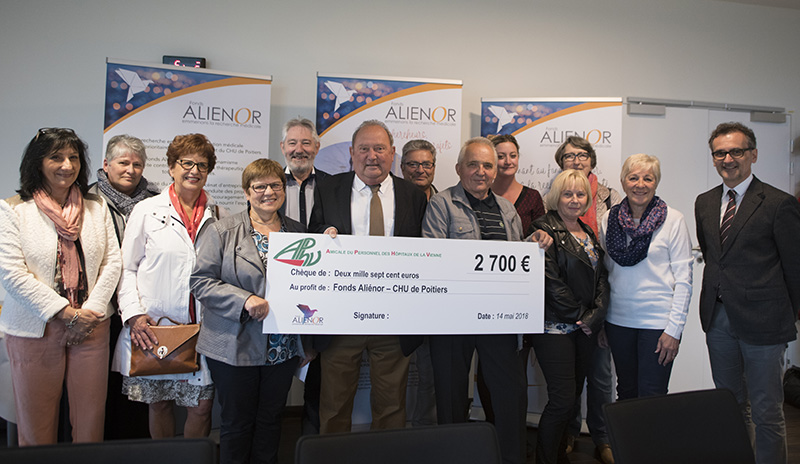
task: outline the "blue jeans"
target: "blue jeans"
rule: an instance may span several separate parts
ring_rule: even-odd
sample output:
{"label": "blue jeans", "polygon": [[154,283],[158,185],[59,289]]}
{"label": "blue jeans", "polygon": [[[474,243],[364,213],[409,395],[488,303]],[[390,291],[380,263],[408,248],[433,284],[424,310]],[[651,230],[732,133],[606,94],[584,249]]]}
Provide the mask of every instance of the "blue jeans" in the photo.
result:
{"label": "blue jeans", "polygon": [[658,363],[659,354],[655,352],[659,338],[664,330],[630,328],[619,326],[606,322],[606,332],[611,350],[613,354],[617,377],[617,388],[618,400],[667,394],[669,382],[673,361],[664,366]]}
{"label": "blue jeans", "polygon": [[782,407],[784,398],[782,379],[784,368],[785,343],[774,345],[753,345],[741,341],[732,330],[723,303],[717,303],[710,327],[706,335],[711,365],[713,379],[717,388],[724,388],[733,392],[742,410],[743,416],[749,430],[756,454],[756,462],[760,464],[778,464],[787,462],[788,456],[784,415]]}
{"label": "blue jeans", "polygon": [[[596,447],[609,442],[602,405],[613,402],[613,379],[611,369],[611,348],[603,348],[596,346],[594,350],[592,361],[586,376],[586,382],[587,408],[586,421],[593,441]],[[581,427],[581,395],[578,395],[575,402],[575,416],[568,425],[568,433],[575,437],[579,436]]]}

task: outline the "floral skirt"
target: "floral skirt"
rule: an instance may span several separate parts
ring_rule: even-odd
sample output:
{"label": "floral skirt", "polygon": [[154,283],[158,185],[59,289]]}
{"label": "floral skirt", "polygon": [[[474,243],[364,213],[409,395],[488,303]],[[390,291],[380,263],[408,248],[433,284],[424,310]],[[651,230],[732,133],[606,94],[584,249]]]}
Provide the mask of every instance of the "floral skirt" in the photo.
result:
{"label": "floral skirt", "polygon": [[122,386],[122,393],[128,396],[129,400],[150,404],[163,401],[174,401],[178,406],[189,407],[197,407],[200,400],[213,400],[215,391],[214,385],[194,385],[185,380],[157,379],[150,379],[143,377],[130,377],[124,376]]}

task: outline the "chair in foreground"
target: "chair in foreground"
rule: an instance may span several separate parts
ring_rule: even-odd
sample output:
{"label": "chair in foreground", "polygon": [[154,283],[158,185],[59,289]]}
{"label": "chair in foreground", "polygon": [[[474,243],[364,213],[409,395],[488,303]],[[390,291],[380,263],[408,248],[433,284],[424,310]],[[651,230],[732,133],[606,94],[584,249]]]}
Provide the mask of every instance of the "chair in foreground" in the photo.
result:
{"label": "chair in foreground", "polygon": [[627,400],[606,404],[604,410],[613,453],[617,464],[658,464],[662,463],[701,464],[721,463],[730,464],[754,464],[754,455],[740,409],[733,394],[727,390],[703,390],[668,395]]}
{"label": "chair in foreground", "polygon": [[448,463],[471,464],[500,464],[501,458],[497,437],[493,426],[488,423],[466,423],[435,426],[351,433],[309,436],[302,436],[297,443],[295,455],[295,464],[404,464],[408,463],[421,464],[443,464]]}
{"label": "chair in foreground", "polygon": [[189,439],[183,438],[156,440],[149,439],[108,441],[99,443],[65,443],[53,445],[23,447],[0,449],[0,462],[4,464],[108,464],[171,464],[180,463],[203,464],[217,464],[218,460],[217,446],[213,440],[205,438]]}

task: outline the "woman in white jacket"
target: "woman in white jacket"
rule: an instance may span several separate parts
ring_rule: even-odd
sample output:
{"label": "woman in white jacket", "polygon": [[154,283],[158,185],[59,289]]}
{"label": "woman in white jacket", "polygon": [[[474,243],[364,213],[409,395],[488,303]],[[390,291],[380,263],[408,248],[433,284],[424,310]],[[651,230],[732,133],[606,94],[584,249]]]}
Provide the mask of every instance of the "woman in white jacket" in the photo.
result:
{"label": "woman in white jacket", "polygon": [[[196,259],[194,242],[198,231],[207,220],[216,215],[217,207],[203,189],[209,173],[213,170],[216,159],[213,145],[201,133],[175,137],[167,149],[169,171],[174,182],[160,194],[142,201],[135,206],[128,221],[122,246],[123,256],[123,270],[118,293],[121,316],[125,326],[116,347],[113,370],[123,373],[123,392],[132,400],[149,404],[151,437],[156,438],[175,436],[174,403],[189,408],[183,434],[187,437],[205,437],[210,433],[210,414],[215,390],[204,357],[200,359],[201,370],[193,373],[130,377],[131,342],[144,349],[152,349],[158,342],[149,326],[156,325],[161,317],[168,317],[178,323],[200,322],[201,309],[190,293],[190,278]],[[172,324],[164,319],[161,324]]]}
{"label": "woman in white jacket", "polygon": [[87,194],[89,169],[85,143],[70,129],[46,128],[40,130],[27,147],[22,159],[19,195],[0,202],[0,278],[7,293],[3,310],[0,314],[0,331],[5,331],[15,393],[19,441],[22,446],[56,443],[60,396],[65,384],[68,392],[73,442],[102,441],[107,378],[110,302],[120,274],[120,256],[112,220],[104,201],[96,195]]}

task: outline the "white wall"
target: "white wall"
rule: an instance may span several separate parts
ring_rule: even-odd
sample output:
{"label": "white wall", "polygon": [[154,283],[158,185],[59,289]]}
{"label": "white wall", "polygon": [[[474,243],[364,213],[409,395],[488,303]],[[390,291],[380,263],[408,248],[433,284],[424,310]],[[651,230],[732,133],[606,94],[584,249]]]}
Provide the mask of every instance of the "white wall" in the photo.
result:
{"label": "white wall", "polygon": [[[40,126],[71,126],[88,141],[95,168],[101,161],[105,57],[159,63],[163,54],[205,56],[213,69],[274,75],[271,133],[278,134],[281,123],[293,115],[313,116],[316,72],[350,73],[464,79],[464,138],[479,134],[480,97],[567,96],[642,96],[800,108],[800,60],[796,59],[800,42],[800,10],[764,7],[709,0],[545,0],[456,1],[428,0],[387,1],[242,1],[0,0],[0,157],[8,167],[0,172],[0,197],[9,196],[18,185],[18,161],[24,147]],[[277,135],[270,142],[272,158],[280,158]]]}
{"label": "white wall", "polygon": [[[18,165],[23,148],[39,127],[72,126],[89,144],[94,168],[101,166],[105,57],[159,63],[163,54],[204,56],[213,69],[273,75],[270,157],[281,160],[278,144],[281,123],[292,116],[314,116],[316,72],[463,79],[464,139],[479,134],[480,97],[637,96],[800,108],[800,10],[756,6],[710,0],[483,0],[329,1],[244,1],[0,0],[0,164],[0,199],[11,195],[18,186]],[[769,161],[769,153],[761,153],[757,167]],[[664,178],[662,185],[682,181]],[[794,134],[800,122],[794,117]]]}

